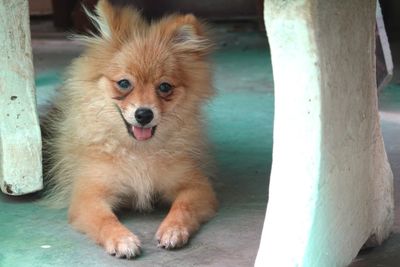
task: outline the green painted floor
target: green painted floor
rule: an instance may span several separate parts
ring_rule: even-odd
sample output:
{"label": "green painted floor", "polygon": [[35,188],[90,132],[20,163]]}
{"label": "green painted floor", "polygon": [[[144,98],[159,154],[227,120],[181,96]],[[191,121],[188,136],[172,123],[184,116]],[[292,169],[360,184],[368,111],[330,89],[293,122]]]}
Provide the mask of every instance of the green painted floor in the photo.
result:
{"label": "green painted floor", "polygon": [[[23,197],[7,197],[0,194],[0,267],[37,266],[201,266],[252,266],[257,252],[266,208],[268,180],[271,162],[273,106],[272,77],[269,52],[265,49],[267,43],[266,38],[261,34],[249,28],[238,32],[234,27],[217,28],[217,34],[222,37],[218,42],[222,49],[214,55],[215,67],[215,85],[218,91],[217,97],[206,108],[210,138],[214,148],[217,167],[217,176],[214,182],[221,204],[218,215],[201,229],[186,248],[175,251],[167,251],[157,248],[153,236],[166,211],[160,210],[147,214],[140,214],[126,211],[120,214],[121,221],[135,232],[143,242],[143,255],[133,262],[114,258],[108,255],[99,247],[83,235],[72,230],[67,223],[65,210],[51,210],[38,204],[38,195]],[[61,73],[70,60],[78,54],[81,48],[73,43],[67,43],[63,40],[47,40],[42,38],[33,40],[38,103],[42,107],[49,98],[62,79]]]}

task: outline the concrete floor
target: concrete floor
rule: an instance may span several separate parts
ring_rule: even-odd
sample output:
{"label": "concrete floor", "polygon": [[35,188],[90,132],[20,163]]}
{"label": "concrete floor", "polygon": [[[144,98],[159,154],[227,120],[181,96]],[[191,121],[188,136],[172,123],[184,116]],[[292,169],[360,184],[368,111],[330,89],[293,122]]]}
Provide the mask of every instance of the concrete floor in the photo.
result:
{"label": "concrete floor", "polygon": [[[157,248],[153,236],[166,211],[158,210],[147,214],[125,211],[120,214],[121,221],[141,237],[143,245],[143,255],[133,262],[114,258],[110,256],[83,235],[72,230],[66,222],[66,210],[51,210],[38,204],[39,194],[22,197],[10,197],[0,194],[0,266],[197,266],[252,266],[256,256],[266,208],[268,180],[271,164],[273,113],[273,82],[271,64],[265,36],[257,31],[250,25],[225,25],[216,27],[216,34],[220,48],[214,57],[215,65],[215,84],[218,91],[217,97],[206,108],[210,138],[214,146],[215,158],[217,166],[217,177],[214,182],[221,204],[218,215],[203,227],[186,248],[174,251],[167,251]],[[65,40],[65,33],[55,33],[51,27],[34,21],[32,29],[38,103],[41,107],[46,103],[62,80],[62,72],[72,58],[76,57],[82,49],[78,44]],[[380,100],[383,133],[389,158],[395,177],[395,185],[398,193],[400,186],[400,143],[398,139],[400,131],[400,86],[392,84],[381,93]],[[396,222],[393,235],[381,247],[362,252],[351,266],[359,267],[372,266],[400,266],[400,194],[396,194]],[[247,127],[256,123],[258,127]],[[49,35],[46,26],[53,33]]]}
{"label": "concrete floor", "polygon": [[[156,242],[153,237],[158,226],[165,215],[166,210],[159,210],[146,214],[127,211],[121,212],[120,217],[123,223],[138,235],[143,245],[143,255],[133,262],[114,258],[108,255],[98,246],[81,234],[71,229],[67,223],[65,210],[51,210],[38,204],[39,196],[35,195],[24,197],[10,197],[0,194],[0,266],[133,266],[252,266],[258,249],[267,200],[267,185],[271,163],[273,106],[272,77],[269,52],[265,49],[267,43],[266,38],[249,27],[238,27],[225,26],[216,28],[217,36],[224,36],[218,42],[222,49],[214,55],[215,67],[215,85],[219,94],[206,108],[210,138],[212,142],[218,171],[214,182],[221,205],[217,216],[203,227],[186,248],[174,251],[166,251],[156,247]],[[41,31],[36,31],[33,22],[33,45],[38,104],[43,106],[60,83],[63,71],[73,57],[79,54],[81,47],[75,43],[66,41],[63,35],[48,35]],[[255,122],[259,122],[257,127],[248,127]]]}

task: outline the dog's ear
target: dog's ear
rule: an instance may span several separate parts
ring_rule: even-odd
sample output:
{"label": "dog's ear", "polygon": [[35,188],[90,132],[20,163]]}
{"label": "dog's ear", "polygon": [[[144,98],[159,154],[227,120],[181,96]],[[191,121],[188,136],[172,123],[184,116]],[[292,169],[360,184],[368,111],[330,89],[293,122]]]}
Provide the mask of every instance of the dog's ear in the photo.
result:
{"label": "dog's ear", "polygon": [[134,33],[139,31],[148,25],[141,16],[137,10],[132,7],[128,6],[114,6],[110,4],[108,0],[100,0],[96,6],[95,11],[95,15],[87,11],[86,12],[94,24],[97,29],[100,38],[104,39],[108,41],[113,41],[122,42],[132,37]]}
{"label": "dog's ear", "polygon": [[208,35],[208,31],[206,26],[198,20],[195,16],[191,14],[185,15],[174,15],[166,18],[160,21],[160,25],[166,33],[170,35],[172,41],[175,49],[181,52],[194,53],[200,55],[205,55],[210,53],[213,47],[212,43]]}

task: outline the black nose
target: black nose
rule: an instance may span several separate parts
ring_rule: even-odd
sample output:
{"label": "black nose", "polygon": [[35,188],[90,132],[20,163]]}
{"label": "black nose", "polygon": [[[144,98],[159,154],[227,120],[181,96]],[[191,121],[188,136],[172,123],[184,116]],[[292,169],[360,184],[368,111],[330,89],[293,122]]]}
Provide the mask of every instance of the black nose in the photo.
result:
{"label": "black nose", "polygon": [[153,120],[154,116],[154,115],[151,109],[145,108],[138,108],[135,113],[135,117],[138,123],[142,125],[143,126],[149,123]]}

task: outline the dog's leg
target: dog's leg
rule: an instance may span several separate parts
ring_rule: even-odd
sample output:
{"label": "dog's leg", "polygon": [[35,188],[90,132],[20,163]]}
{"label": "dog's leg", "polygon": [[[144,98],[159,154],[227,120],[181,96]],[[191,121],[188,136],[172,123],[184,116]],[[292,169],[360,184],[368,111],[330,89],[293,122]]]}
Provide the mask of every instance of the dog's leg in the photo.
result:
{"label": "dog's leg", "polygon": [[201,223],[206,221],[212,217],[215,213],[217,208],[217,201],[213,190],[207,179],[200,174],[197,173],[197,179],[191,179],[182,185],[176,191],[172,206],[167,216],[161,224],[156,234],[156,238],[158,241],[159,247],[170,249],[181,247],[186,244],[189,238],[199,227]]}
{"label": "dog's leg", "polygon": [[69,211],[69,222],[78,230],[85,233],[105,248],[107,252],[120,258],[132,258],[140,254],[140,240],[124,226],[119,221],[112,210],[113,201],[109,186],[105,186],[97,181],[96,182],[90,181],[90,178],[85,178],[86,183],[81,183],[75,186]]}

